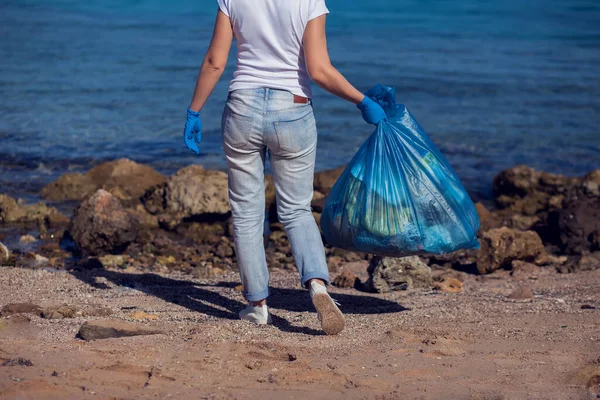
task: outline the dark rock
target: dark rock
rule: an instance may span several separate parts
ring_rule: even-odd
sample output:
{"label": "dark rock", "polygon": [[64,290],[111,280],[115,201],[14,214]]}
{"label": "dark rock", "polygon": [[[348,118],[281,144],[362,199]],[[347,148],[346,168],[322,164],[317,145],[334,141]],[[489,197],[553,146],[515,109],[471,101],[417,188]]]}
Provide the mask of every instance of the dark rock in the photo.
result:
{"label": "dark rock", "polygon": [[533,299],[534,295],[530,287],[526,286],[523,286],[518,288],[512,292],[512,293],[507,296],[508,299],[519,300],[526,300]]}
{"label": "dark rock", "polygon": [[14,359],[10,359],[5,361],[0,365],[4,367],[21,366],[33,366],[33,364],[30,360],[23,358],[16,358]]}
{"label": "dark rock", "polygon": [[588,251],[600,250],[600,196],[594,195],[596,182],[592,179],[596,176],[595,171],[584,178],[584,183],[569,194],[565,200],[562,209],[549,212],[546,220],[547,226],[544,237],[546,241],[559,247],[562,253],[569,254],[581,254]]}
{"label": "dark rock", "polygon": [[0,312],[0,316],[4,316],[23,313],[26,314],[35,314],[39,315],[42,311],[39,306],[31,303],[12,303],[4,306]]}
{"label": "dark rock", "polygon": [[335,286],[342,288],[353,288],[360,284],[360,280],[355,274],[350,271],[344,271],[335,277],[332,283]]}
{"label": "dark rock", "polygon": [[582,304],[580,308],[585,310],[588,309],[586,310],[591,310],[596,309],[596,307],[588,304]]}
{"label": "dark rock", "polygon": [[585,254],[574,256],[569,256],[567,261],[565,264],[557,266],[558,272],[563,273],[569,273],[585,271],[600,269],[600,252],[588,253],[583,253]]}
{"label": "dark rock", "polygon": [[540,172],[532,168],[523,165],[519,165],[504,171],[497,175],[493,181],[493,185],[497,203],[500,208],[509,208],[519,213],[526,215],[534,215],[552,208],[560,208],[562,197],[567,194],[572,187],[580,182],[580,178],[572,178],[561,175],[544,172]]}
{"label": "dark rock", "polygon": [[107,191],[100,189],[90,197],[83,200],[75,211],[69,230],[77,246],[82,253],[88,255],[97,255],[122,252],[129,244],[135,240],[138,232],[139,223],[128,211],[123,208],[119,200]]}
{"label": "dark rock", "polygon": [[161,330],[150,328],[140,324],[132,323],[114,319],[104,319],[85,322],[81,327],[79,331],[79,336],[83,339],[87,341],[100,339],[113,338],[132,336],[159,334],[163,333]]}
{"label": "dark rock", "polygon": [[342,166],[335,169],[327,170],[316,173],[314,179],[314,189],[326,195],[327,195],[332,188],[339,177],[344,170],[346,166]]}
{"label": "dark rock", "polygon": [[547,257],[545,249],[539,236],[535,232],[529,231],[523,232],[503,227],[485,232],[480,239],[481,247],[478,253],[477,266],[479,273],[489,273],[501,268],[509,267],[512,260],[532,261],[537,264],[543,264],[547,262]]}
{"label": "dark rock", "polygon": [[181,169],[174,175],[170,177],[166,183],[153,187],[144,194],[142,201],[149,213],[158,215],[165,214],[173,221],[171,225],[176,224],[187,218],[192,218],[208,214],[228,214],[230,210],[228,198],[228,189],[227,174],[219,171],[206,170],[198,165],[192,165]]}
{"label": "dark rock", "polygon": [[420,258],[416,256],[402,258],[374,257],[369,264],[368,271],[370,276],[364,286],[369,290],[381,293],[396,290],[405,290],[415,288],[430,288],[432,284],[431,268],[426,265]]}
{"label": "dark rock", "polygon": [[90,176],[79,173],[68,173],[61,176],[55,181],[49,184],[42,189],[40,193],[41,197],[47,200],[54,201],[80,200],[93,193],[98,189],[98,186]]}

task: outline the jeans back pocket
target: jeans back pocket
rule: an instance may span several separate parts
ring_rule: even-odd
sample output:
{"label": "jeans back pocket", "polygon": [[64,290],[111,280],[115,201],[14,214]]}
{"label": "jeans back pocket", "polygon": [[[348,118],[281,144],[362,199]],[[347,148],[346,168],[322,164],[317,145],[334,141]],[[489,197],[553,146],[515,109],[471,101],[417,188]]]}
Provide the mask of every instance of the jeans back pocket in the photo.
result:
{"label": "jeans back pocket", "polygon": [[248,144],[251,131],[252,131],[254,119],[255,118],[234,113],[227,106],[223,114],[222,127],[223,140],[225,144],[235,148],[243,148]]}
{"label": "jeans back pocket", "polygon": [[299,118],[292,120],[274,121],[274,127],[279,149],[284,152],[295,153],[301,152],[311,146],[316,142],[317,136],[316,124],[312,111]]}

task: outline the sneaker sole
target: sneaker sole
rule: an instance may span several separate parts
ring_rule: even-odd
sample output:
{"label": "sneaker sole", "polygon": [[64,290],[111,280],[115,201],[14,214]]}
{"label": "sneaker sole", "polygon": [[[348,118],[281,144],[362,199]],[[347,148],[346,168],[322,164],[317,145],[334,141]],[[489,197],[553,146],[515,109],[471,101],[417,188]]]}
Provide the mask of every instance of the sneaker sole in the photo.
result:
{"label": "sneaker sole", "polygon": [[321,316],[321,324],[324,332],[329,335],[335,335],[341,332],[345,326],[345,319],[342,313],[328,294],[324,293],[314,294],[312,300],[313,304]]}

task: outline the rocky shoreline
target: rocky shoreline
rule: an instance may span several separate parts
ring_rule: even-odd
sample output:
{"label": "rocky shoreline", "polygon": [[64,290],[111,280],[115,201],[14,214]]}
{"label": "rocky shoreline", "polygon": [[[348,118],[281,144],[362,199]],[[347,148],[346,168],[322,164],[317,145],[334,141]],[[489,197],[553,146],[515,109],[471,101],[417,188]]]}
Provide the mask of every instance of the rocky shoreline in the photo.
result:
{"label": "rocky shoreline", "polygon": [[[59,270],[99,268],[115,268],[162,272],[175,270],[201,278],[235,270],[235,254],[231,232],[231,216],[227,196],[227,176],[224,172],[207,170],[197,165],[190,165],[167,177],[147,166],[127,159],[119,159],[98,165],[84,174],[69,172],[43,188],[39,195],[45,200],[31,206],[0,193],[0,251],[1,265]],[[409,264],[441,271],[455,270],[478,274],[487,274],[499,269],[550,267],[561,273],[600,268],[600,169],[579,178],[540,172],[525,166],[516,166],[497,175],[493,183],[497,208],[489,211],[481,202],[476,205],[481,221],[480,236],[481,250],[460,251],[449,255],[414,258]],[[407,272],[395,277],[385,273],[386,285],[374,285],[373,281],[381,269],[371,255],[355,253],[326,246],[327,258],[331,272],[342,272],[345,263],[360,262],[371,264],[369,281],[357,281],[348,271],[335,282],[340,285],[374,291],[379,287],[409,288],[412,279]],[[295,270],[291,250],[281,224],[277,221],[274,188],[271,176],[265,178],[268,229],[265,239],[269,269]],[[313,213],[318,222],[327,195],[344,167],[315,174]],[[77,204],[71,215],[62,215],[56,207],[69,204]],[[387,268],[391,270],[411,270],[404,268]],[[393,260],[384,263],[399,263]]]}
{"label": "rocky shoreline", "polygon": [[[347,320],[347,329],[335,337],[322,336],[305,290],[300,288],[287,237],[275,215],[273,183],[265,179],[268,226],[265,243],[274,294],[270,301],[275,325],[258,328],[237,319],[237,311],[244,305],[236,269],[225,173],[191,165],[168,177],[129,160],[121,159],[99,165],[84,174],[66,174],[42,190],[43,201],[33,205],[0,194],[0,398],[142,398],[146,396],[185,398],[281,398],[282,393],[320,398],[596,398],[600,393],[600,362],[597,358],[599,293],[600,170],[575,179],[518,166],[501,173],[494,180],[497,209],[476,205],[482,222],[479,234],[482,248],[440,256],[385,258],[326,247],[333,297],[340,301]],[[325,198],[343,168],[316,173],[313,212],[318,222]]]}

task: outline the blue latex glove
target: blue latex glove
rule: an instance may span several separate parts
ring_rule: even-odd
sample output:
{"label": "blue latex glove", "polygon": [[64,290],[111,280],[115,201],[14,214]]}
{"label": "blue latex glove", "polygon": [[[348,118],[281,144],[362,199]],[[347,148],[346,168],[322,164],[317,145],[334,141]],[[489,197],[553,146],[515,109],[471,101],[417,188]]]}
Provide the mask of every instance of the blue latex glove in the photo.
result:
{"label": "blue latex glove", "polygon": [[200,153],[199,147],[202,137],[202,124],[200,118],[200,114],[188,108],[187,113],[187,119],[184,130],[184,140],[187,147],[196,154]]}
{"label": "blue latex glove", "polygon": [[363,119],[368,123],[376,125],[383,120],[387,119],[385,112],[381,106],[377,103],[367,96],[365,96],[361,103],[357,104],[357,107],[361,110]]}

